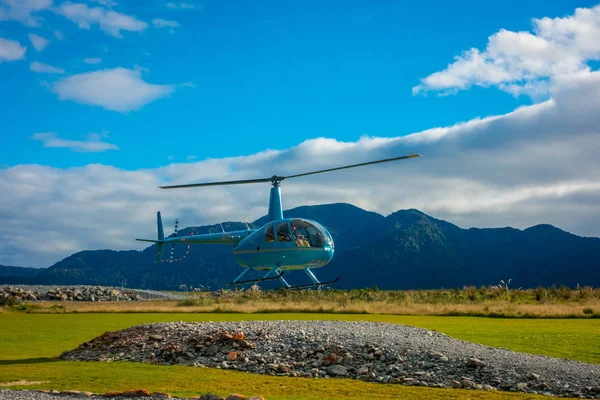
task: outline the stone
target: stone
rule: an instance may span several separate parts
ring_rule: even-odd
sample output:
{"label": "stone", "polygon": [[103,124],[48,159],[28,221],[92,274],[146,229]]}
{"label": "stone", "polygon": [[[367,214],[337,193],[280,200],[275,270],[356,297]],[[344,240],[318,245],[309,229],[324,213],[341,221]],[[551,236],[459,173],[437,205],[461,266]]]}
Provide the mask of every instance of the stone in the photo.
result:
{"label": "stone", "polygon": [[231,394],[224,400],[246,400],[248,399],[244,396],[240,394]]}
{"label": "stone", "polygon": [[344,376],[347,374],[347,370],[344,366],[335,364],[337,365],[332,365],[328,367],[327,368],[327,374],[334,376]]}
{"label": "stone", "polygon": [[150,394],[148,390],[146,389],[137,389],[139,390],[134,390],[122,392],[121,396],[124,397],[148,397]]}
{"label": "stone", "polygon": [[463,384],[461,382],[454,380],[451,381],[451,386],[454,388],[463,388]]}
{"label": "stone", "polygon": [[369,372],[369,368],[367,367],[361,367],[358,372],[359,375],[365,375]]}
{"label": "stone", "polygon": [[197,399],[204,400],[223,400],[223,398],[217,395],[210,393],[206,394],[204,394]]}
{"label": "stone", "polygon": [[473,367],[485,367],[486,365],[486,363],[485,362],[474,357],[470,357],[467,361],[467,365]]}
{"label": "stone", "polygon": [[163,336],[159,335],[157,335],[153,334],[149,336],[149,339],[156,341],[161,341],[165,338]]}
{"label": "stone", "polygon": [[169,399],[172,397],[170,393],[155,392],[151,392],[153,393],[150,393],[150,397],[162,399]]}
{"label": "stone", "polygon": [[528,388],[528,384],[524,382],[520,382],[522,383],[517,383],[516,387],[518,391],[519,390],[524,390]]}

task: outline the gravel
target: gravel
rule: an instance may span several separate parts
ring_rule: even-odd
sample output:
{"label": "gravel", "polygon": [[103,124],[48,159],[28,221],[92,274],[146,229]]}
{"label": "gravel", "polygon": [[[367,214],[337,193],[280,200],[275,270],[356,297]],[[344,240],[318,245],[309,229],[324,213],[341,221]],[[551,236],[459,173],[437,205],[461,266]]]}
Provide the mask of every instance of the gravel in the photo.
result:
{"label": "gravel", "polygon": [[342,377],[382,383],[421,386],[514,391],[527,393],[590,398],[600,398],[600,365],[515,352],[506,349],[494,348],[454,339],[442,333],[403,325],[365,322],[319,321],[242,321],[244,322],[164,323],[142,325],[115,332],[109,332],[61,355],[65,360],[102,361],[131,361],[167,365],[177,364],[238,370],[271,375],[314,378],[329,378]]}
{"label": "gravel", "polygon": [[81,292],[87,289],[94,289],[98,288],[112,290],[125,293],[135,293],[144,299],[185,300],[185,296],[164,292],[151,290],[137,289],[132,289],[120,287],[104,286],[78,285],[69,286],[61,285],[13,285],[15,284],[7,285],[0,284],[0,291],[4,288],[10,287],[11,288],[20,288],[27,292],[31,292],[48,293],[48,291],[60,289],[63,293],[69,290],[76,290]]}

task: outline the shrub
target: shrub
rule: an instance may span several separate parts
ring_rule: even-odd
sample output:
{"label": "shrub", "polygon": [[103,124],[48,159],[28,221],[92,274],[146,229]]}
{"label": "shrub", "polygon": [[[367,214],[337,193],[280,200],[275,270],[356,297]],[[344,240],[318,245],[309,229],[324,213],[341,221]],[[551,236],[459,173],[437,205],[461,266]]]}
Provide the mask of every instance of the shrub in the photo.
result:
{"label": "shrub", "polygon": [[592,315],[594,314],[594,310],[591,308],[588,307],[583,309],[583,313],[586,315]]}

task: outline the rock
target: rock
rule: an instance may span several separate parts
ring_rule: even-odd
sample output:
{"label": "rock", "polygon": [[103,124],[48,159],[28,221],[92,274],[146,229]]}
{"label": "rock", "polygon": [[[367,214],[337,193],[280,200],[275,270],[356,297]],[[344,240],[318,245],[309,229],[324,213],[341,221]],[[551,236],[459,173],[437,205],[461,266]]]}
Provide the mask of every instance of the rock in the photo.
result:
{"label": "rock", "polygon": [[210,393],[206,394],[204,394],[198,398],[201,400],[223,400],[223,398],[217,395]]}
{"label": "rock", "polygon": [[150,394],[148,390],[146,389],[137,389],[139,390],[126,391],[121,394],[122,397],[148,397]]}
{"label": "rock", "polygon": [[358,372],[359,375],[365,375],[369,372],[369,368],[367,367],[361,367]]}
{"label": "rock", "polygon": [[463,386],[461,382],[454,380],[451,381],[451,386],[454,388],[463,388]]}
{"label": "rock", "polygon": [[224,400],[246,400],[248,399],[244,396],[239,394],[231,394]]}
{"label": "rock", "polygon": [[517,383],[516,388],[517,390],[521,390],[522,391],[528,388],[528,384],[524,382],[520,383]]}
{"label": "rock", "polygon": [[486,363],[485,362],[474,357],[470,357],[467,361],[467,365],[473,367],[485,367],[486,365]]}
{"label": "rock", "polygon": [[530,373],[528,377],[533,380],[538,380],[540,379],[540,375],[539,375],[535,373]]}
{"label": "rock", "polygon": [[150,397],[155,398],[165,399],[169,399],[172,397],[170,393],[155,392],[151,392],[153,393],[150,393]]}
{"label": "rock", "polygon": [[344,366],[335,364],[337,365],[332,365],[327,368],[327,374],[334,376],[344,376],[347,374],[347,370]]}

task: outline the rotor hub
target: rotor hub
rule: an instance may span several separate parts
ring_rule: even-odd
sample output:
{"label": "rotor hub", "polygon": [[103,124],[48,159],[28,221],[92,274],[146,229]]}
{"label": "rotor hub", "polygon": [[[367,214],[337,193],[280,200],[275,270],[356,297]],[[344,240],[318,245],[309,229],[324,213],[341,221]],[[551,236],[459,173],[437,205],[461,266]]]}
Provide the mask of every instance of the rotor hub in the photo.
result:
{"label": "rotor hub", "polygon": [[282,181],[286,178],[284,176],[280,176],[274,175],[270,178],[270,180],[273,186],[277,186],[276,187],[280,185],[281,181]]}

